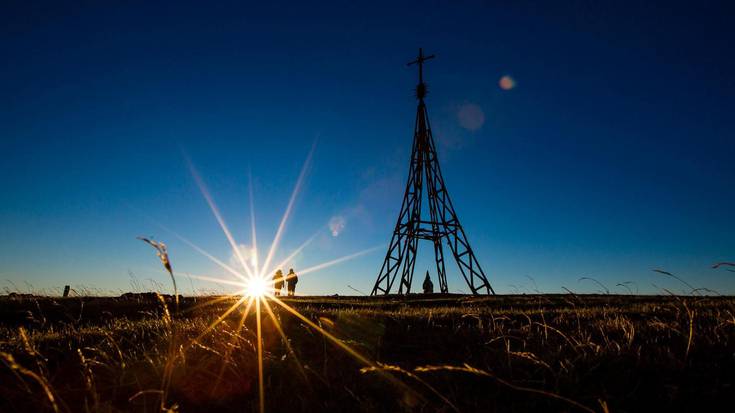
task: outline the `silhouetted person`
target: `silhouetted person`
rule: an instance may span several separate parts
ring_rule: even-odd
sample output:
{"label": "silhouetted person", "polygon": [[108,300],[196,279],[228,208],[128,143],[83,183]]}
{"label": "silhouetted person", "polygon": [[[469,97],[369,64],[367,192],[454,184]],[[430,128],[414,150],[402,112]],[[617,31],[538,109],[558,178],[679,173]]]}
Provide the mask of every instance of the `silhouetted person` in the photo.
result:
{"label": "silhouetted person", "polygon": [[292,267],[289,271],[289,273],[286,278],[287,288],[288,292],[288,296],[293,296],[295,292],[296,285],[298,282],[298,278],[296,274],[293,269]]}
{"label": "silhouetted person", "polygon": [[282,270],[278,269],[275,274],[273,278],[274,282],[274,291],[275,289],[274,295],[276,296],[280,296],[281,289],[283,288],[284,280]]}
{"label": "silhouetted person", "polygon": [[423,283],[423,290],[424,294],[429,294],[433,293],[433,284],[431,280],[429,275],[429,271],[427,269],[425,279]]}

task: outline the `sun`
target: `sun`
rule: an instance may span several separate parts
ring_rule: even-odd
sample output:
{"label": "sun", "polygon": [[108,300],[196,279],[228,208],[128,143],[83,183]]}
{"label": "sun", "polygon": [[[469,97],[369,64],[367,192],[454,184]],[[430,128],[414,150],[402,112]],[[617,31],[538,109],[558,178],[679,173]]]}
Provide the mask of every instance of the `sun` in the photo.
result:
{"label": "sun", "polygon": [[267,294],[268,286],[267,281],[263,278],[258,276],[254,276],[247,281],[247,285],[245,291],[245,296],[257,298],[265,296]]}

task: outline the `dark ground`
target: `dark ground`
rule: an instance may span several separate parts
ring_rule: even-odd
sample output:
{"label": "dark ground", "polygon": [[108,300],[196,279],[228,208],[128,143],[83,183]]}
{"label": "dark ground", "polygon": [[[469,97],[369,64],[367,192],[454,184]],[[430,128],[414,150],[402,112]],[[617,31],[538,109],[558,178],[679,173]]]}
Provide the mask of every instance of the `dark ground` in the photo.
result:
{"label": "dark ground", "polygon": [[[266,411],[607,411],[719,411],[735,402],[735,297],[713,297],[587,295],[452,296],[422,296],[378,298],[354,297],[305,297],[283,300],[305,317],[306,322],[272,302],[261,306],[265,403]],[[194,340],[237,300],[230,297],[183,298],[177,314],[169,297],[170,318],[161,300],[154,296],[129,298],[82,298],[0,297],[0,411],[162,411],[257,411],[259,407],[255,304],[240,330],[244,306],[239,306],[199,340]],[[361,361],[308,323],[312,323],[357,353]],[[284,341],[267,309],[271,308],[284,333]]]}

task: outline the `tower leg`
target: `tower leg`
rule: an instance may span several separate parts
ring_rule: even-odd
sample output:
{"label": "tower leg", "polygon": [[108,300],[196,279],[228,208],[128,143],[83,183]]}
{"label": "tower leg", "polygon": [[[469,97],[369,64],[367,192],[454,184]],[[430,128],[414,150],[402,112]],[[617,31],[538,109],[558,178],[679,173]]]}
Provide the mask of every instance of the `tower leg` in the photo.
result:
{"label": "tower leg", "polygon": [[416,260],[417,250],[418,238],[409,236],[408,238],[403,270],[402,272],[401,281],[398,293],[403,295],[405,287],[405,294],[409,294],[411,286],[412,278]]}
{"label": "tower leg", "polygon": [[448,287],[446,277],[446,273],[444,261],[443,249],[441,239],[435,239],[434,242],[435,258],[436,260],[437,276],[441,293],[448,294]]}
{"label": "tower leg", "polygon": [[405,286],[407,294],[410,290],[410,285],[414,267],[417,248],[417,241],[414,236],[419,226],[418,220],[420,219],[422,187],[423,186],[422,171],[423,160],[417,148],[417,140],[415,136],[413,147],[411,163],[409,170],[409,179],[407,184],[401,209],[385,259],[373,289],[370,295],[383,294],[389,294],[394,284],[396,276],[401,272],[401,278],[399,284],[399,294],[402,294]]}
{"label": "tower leg", "polygon": [[[471,290],[472,294],[476,295],[484,289],[486,294],[495,294],[490,284],[470,247],[462,227],[458,225],[451,230],[451,234],[447,240],[449,246],[456,260],[461,273]],[[445,227],[448,233],[450,230],[445,222]]]}

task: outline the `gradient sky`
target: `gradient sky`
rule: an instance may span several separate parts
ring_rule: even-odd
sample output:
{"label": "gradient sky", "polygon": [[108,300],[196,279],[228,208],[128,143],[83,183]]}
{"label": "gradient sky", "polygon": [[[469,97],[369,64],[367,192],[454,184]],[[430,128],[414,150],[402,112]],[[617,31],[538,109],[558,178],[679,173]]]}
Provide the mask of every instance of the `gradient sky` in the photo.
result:
{"label": "gradient sky", "polygon": [[[430,90],[427,103],[446,183],[470,242],[497,292],[564,291],[594,292],[600,287],[579,277],[593,276],[615,292],[627,292],[615,284],[632,280],[640,292],[681,291],[684,285],[651,269],[666,269],[697,286],[735,294],[735,273],[709,267],[717,261],[735,261],[735,135],[735,65],[732,3],[690,2],[659,7],[650,2],[419,2],[319,2],[320,7],[294,2],[190,4],[183,2],[90,2],[85,6],[3,1],[0,11],[0,283],[11,290],[55,291],[65,284],[111,294],[138,288],[171,288],[151,248],[135,238],[143,234],[167,242],[182,291],[227,291],[229,287],[185,278],[185,273],[231,277],[159,224],[187,238],[225,262],[232,262],[231,250],[187,166],[187,156],[205,182],[237,241],[250,248],[248,177],[251,172],[261,263],[312,145],[313,155],[276,256],[282,258],[313,234],[319,234],[291,264],[298,270],[376,246],[383,247],[355,259],[302,277],[298,291],[305,294],[357,294],[347,286],[369,293],[379,270],[400,205],[406,178],[416,105],[413,94],[417,73],[405,65],[421,47],[437,56],[424,70]],[[423,242],[416,270],[419,278],[431,266],[432,245]],[[448,261],[449,291],[467,291],[454,264]],[[498,85],[502,75],[514,78],[516,87],[506,91]],[[335,237],[329,228],[330,220],[345,224]]]}

